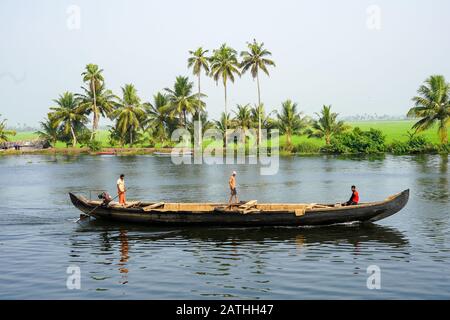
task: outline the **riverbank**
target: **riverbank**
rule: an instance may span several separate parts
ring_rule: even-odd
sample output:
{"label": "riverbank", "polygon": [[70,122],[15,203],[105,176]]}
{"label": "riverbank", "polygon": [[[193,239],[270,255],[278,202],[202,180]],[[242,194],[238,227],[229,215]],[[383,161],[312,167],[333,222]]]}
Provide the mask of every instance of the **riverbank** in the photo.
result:
{"label": "riverbank", "polygon": [[[406,154],[448,154],[450,149],[450,145],[440,145],[437,133],[435,127],[414,136],[420,138],[410,142],[411,138],[410,132],[414,121],[408,120],[400,120],[398,121],[369,121],[349,122],[350,128],[359,128],[366,131],[372,129],[379,130],[384,137],[383,148],[372,153],[381,153],[405,155]],[[71,147],[67,147],[64,143],[60,141],[56,143],[56,149],[48,149],[24,151],[9,150],[5,151],[0,151],[0,155],[41,154],[91,154],[95,155],[101,152],[105,153],[114,152],[118,155],[128,155],[151,154],[155,152],[171,152],[170,143],[163,144],[150,142],[137,144],[133,147],[118,147],[110,145],[108,130],[100,130],[97,135],[99,143],[99,148],[95,150],[89,149],[88,147],[79,145],[75,148]],[[287,147],[287,136],[281,135],[279,142],[280,147],[279,154],[284,156],[299,155],[340,154],[349,154],[368,153],[355,150],[338,150],[327,148],[323,139],[314,138],[310,138],[305,135],[293,135],[291,138],[292,144],[290,148]],[[16,135],[11,137],[11,141],[26,140],[36,139],[39,136],[33,132],[18,132]],[[207,141],[203,141],[203,148],[208,147],[217,147],[217,142]]]}

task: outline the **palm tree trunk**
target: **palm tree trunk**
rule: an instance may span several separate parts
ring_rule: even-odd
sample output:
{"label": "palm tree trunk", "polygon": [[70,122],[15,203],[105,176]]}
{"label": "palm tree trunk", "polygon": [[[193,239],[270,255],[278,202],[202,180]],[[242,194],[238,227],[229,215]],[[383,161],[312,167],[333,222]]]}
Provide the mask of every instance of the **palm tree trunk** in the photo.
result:
{"label": "palm tree trunk", "polygon": [[448,142],[448,134],[446,125],[446,121],[443,119],[441,120],[440,121],[439,129],[440,141],[441,139],[441,144],[447,144]]}
{"label": "palm tree trunk", "polygon": [[258,100],[258,137],[257,141],[259,146],[261,143],[261,112],[260,107],[261,109],[260,89],[259,77],[259,73],[257,71],[256,75],[257,81]]}
{"label": "palm tree trunk", "polygon": [[227,145],[227,91],[226,84],[224,81],[224,89],[225,105],[225,148]]}
{"label": "palm tree trunk", "polygon": [[130,129],[130,147],[131,147],[133,142],[132,139],[133,138],[132,135],[133,130],[133,126],[131,126]]}
{"label": "palm tree trunk", "polygon": [[90,139],[91,141],[94,139],[97,128],[98,117],[97,112],[96,98],[96,94],[95,81],[91,81],[91,89],[93,92],[93,99],[94,107],[93,114],[94,112],[93,121],[93,128]]}
{"label": "palm tree trunk", "polygon": [[77,143],[77,139],[74,131],[73,126],[74,125],[70,124],[70,128],[73,140],[73,142],[72,143],[74,148],[76,147]]}
{"label": "palm tree trunk", "polygon": [[202,144],[202,131],[201,114],[200,112],[201,108],[200,104],[201,86],[200,77],[200,73],[199,71],[198,80],[198,128],[199,132],[198,135],[198,147],[201,148]]}

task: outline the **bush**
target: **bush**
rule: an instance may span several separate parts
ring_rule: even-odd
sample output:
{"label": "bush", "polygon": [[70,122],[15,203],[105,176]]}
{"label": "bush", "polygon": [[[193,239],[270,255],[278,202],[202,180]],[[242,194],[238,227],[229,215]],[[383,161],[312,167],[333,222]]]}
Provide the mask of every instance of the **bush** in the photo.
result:
{"label": "bush", "polygon": [[361,153],[368,154],[384,152],[386,150],[385,141],[385,137],[380,130],[371,128],[367,131],[363,131],[357,127],[351,131],[342,133],[331,138],[330,144],[321,148],[321,152],[342,154],[343,153]]}
{"label": "bush", "polygon": [[441,144],[437,146],[437,151],[442,154],[446,154],[450,153],[450,143],[446,144]]}
{"label": "bush", "polygon": [[411,135],[407,141],[403,142],[395,141],[388,146],[388,151],[394,154],[414,154],[425,153],[436,152],[437,150],[436,146],[431,143],[426,139],[422,136],[417,136]]}
{"label": "bush", "polygon": [[87,146],[89,149],[89,150],[94,152],[99,151],[102,149],[102,145],[101,141],[97,140],[93,140],[88,142],[87,141]]}
{"label": "bush", "polygon": [[304,154],[318,153],[320,150],[320,146],[319,146],[316,144],[309,142],[303,142],[301,143],[293,146],[293,147],[291,151],[294,153],[306,153]]}

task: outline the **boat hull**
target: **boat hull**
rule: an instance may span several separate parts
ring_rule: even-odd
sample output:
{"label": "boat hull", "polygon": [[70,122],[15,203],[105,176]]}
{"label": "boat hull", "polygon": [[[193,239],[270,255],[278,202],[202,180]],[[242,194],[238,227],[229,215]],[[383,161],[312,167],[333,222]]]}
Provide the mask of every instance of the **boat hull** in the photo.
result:
{"label": "boat hull", "polygon": [[244,214],[237,212],[221,211],[203,212],[179,210],[175,211],[144,211],[140,208],[128,208],[95,206],[84,198],[71,193],[69,194],[73,205],[86,214],[95,218],[119,222],[134,223],[152,225],[184,225],[249,226],[291,226],[326,225],[355,222],[372,222],[380,220],[392,215],[399,211],[407,204],[409,196],[409,189],[397,194],[384,201],[352,206],[308,210],[301,215],[297,215],[291,211],[275,211]]}

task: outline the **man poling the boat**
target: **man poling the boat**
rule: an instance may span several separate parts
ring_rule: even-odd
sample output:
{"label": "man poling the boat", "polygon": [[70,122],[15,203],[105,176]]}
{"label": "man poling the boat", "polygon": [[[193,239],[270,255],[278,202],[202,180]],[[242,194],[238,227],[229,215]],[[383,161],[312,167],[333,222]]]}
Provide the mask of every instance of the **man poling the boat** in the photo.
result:
{"label": "man poling the boat", "polygon": [[351,188],[352,194],[350,198],[347,202],[342,205],[346,206],[357,205],[359,201],[359,194],[354,185],[352,185]]}
{"label": "man poling the boat", "polygon": [[119,204],[124,206],[126,203],[126,191],[124,178],[124,174],[121,174],[118,180],[117,181],[117,188],[119,200]]}
{"label": "man poling the boat", "polygon": [[229,179],[230,195],[229,204],[233,203],[232,202],[233,196],[235,199],[235,203],[239,202],[238,201],[238,199],[236,187],[236,171],[233,171],[232,174]]}

